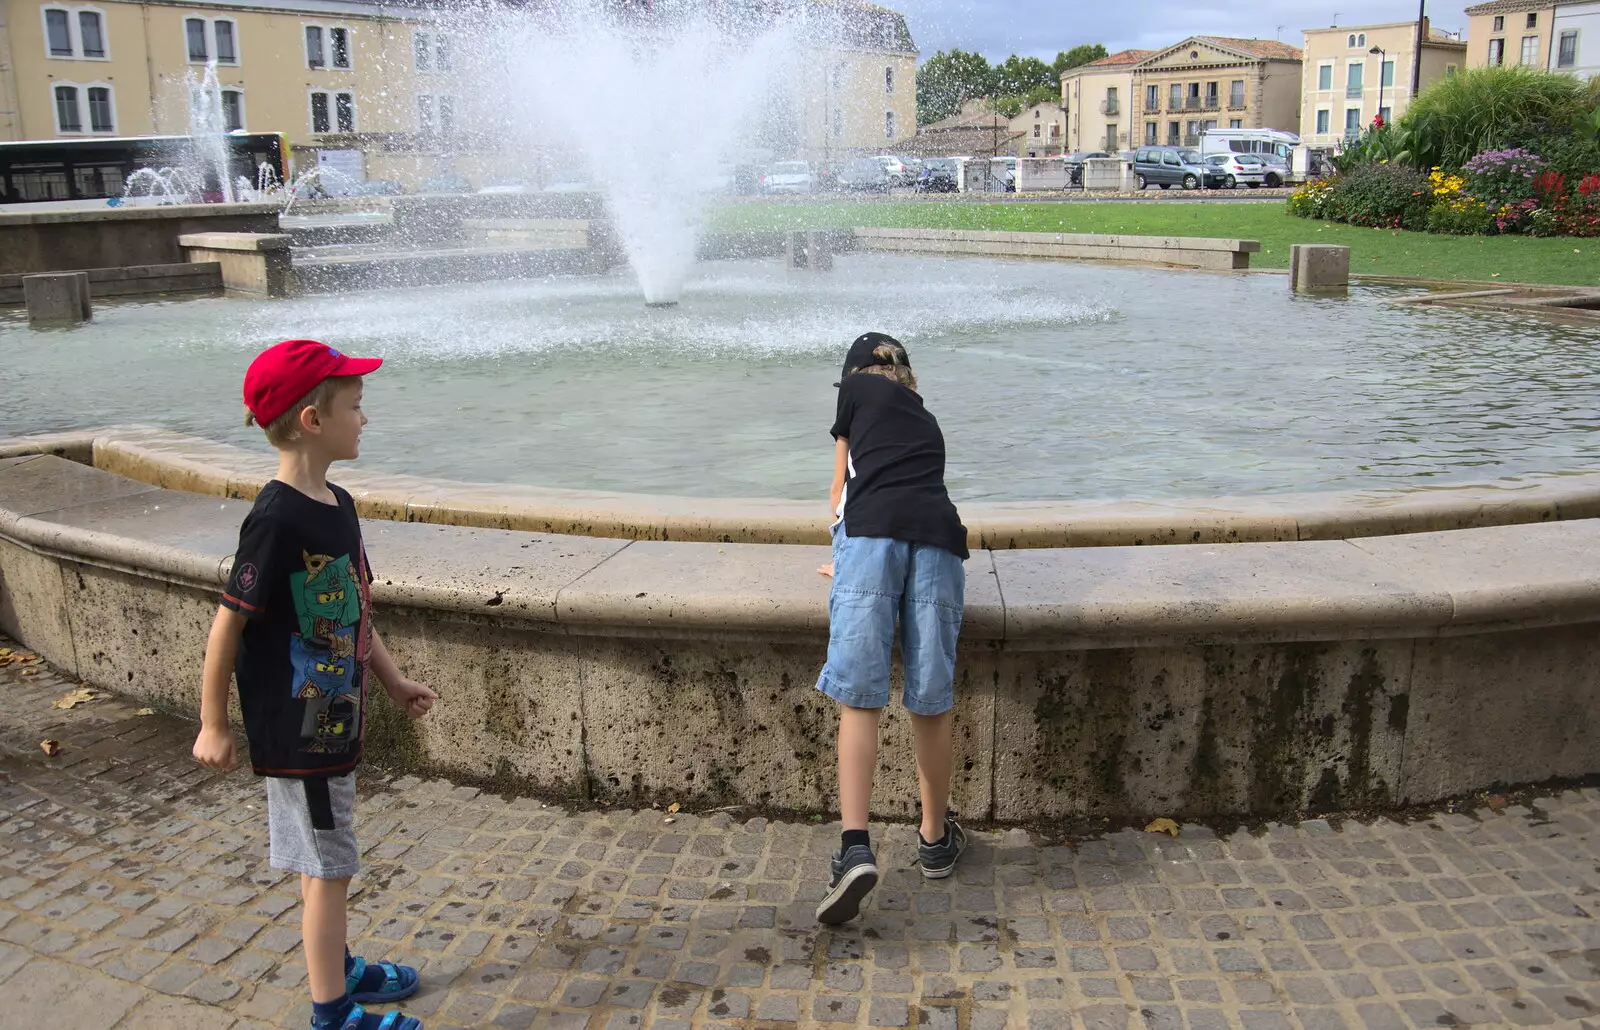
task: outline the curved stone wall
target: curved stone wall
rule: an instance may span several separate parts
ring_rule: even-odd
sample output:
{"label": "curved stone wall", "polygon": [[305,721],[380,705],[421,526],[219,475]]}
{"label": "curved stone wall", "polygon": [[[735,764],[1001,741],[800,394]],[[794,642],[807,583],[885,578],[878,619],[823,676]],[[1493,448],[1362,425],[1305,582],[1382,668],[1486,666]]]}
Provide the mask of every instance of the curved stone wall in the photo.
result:
{"label": "curved stone wall", "polygon": [[[970,564],[958,686],[955,804],[967,815],[1013,821],[1067,816],[1246,815],[1429,801],[1487,786],[1600,772],[1600,735],[1593,724],[1600,670],[1600,520],[1590,519],[1363,539],[1192,546],[977,551]],[[426,721],[405,724],[381,699],[373,708],[374,756],[401,765],[504,786],[621,803],[752,804],[814,812],[832,807],[834,706],[811,688],[825,651],[827,582],[812,571],[827,555],[821,547],[612,539],[379,520],[366,524],[378,625],[401,664],[442,693]],[[180,711],[197,707],[204,639],[248,502],[162,488],[46,453],[0,458],[0,628],[86,681]],[[895,704],[886,719],[878,801],[883,814],[908,815],[917,802],[908,724]],[[81,455],[82,445],[61,437],[48,448]]]}
{"label": "curved stone wall", "polygon": [[[973,550],[1332,540],[1600,517],[1600,472],[1587,471],[1487,483],[1386,491],[1329,492],[1204,499],[971,503],[961,505]],[[507,484],[474,484],[342,468],[338,480],[351,491],[364,518],[586,536],[727,543],[828,544],[824,503],[758,498],[701,498],[539,488]],[[0,454],[58,452],[147,484],[222,497],[251,499],[276,469],[273,455],[143,426],[0,441]]]}

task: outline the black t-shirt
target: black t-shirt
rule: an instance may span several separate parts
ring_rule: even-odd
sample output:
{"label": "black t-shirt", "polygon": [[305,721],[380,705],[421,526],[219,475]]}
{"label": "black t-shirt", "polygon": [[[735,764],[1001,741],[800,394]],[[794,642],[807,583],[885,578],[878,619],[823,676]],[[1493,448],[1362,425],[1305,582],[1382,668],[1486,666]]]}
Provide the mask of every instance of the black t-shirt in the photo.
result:
{"label": "black t-shirt", "polygon": [[275,479],[266,484],[243,523],[232,573],[221,604],[247,617],[235,669],[253,768],[257,775],[301,777],[343,774],[359,764],[365,723],[371,632],[368,614],[371,578],[354,503],[347,491],[329,484],[338,504],[322,503]]}
{"label": "black t-shirt", "polygon": [[844,507],[845,531],[851,536],[891,538],[941,547],[964,559],[968,558],[967,533],[944,485],[945,444],[938,424],[917,393],[879,374],[855,373],[842,379],[832,436],[848,440],[849,452]]}

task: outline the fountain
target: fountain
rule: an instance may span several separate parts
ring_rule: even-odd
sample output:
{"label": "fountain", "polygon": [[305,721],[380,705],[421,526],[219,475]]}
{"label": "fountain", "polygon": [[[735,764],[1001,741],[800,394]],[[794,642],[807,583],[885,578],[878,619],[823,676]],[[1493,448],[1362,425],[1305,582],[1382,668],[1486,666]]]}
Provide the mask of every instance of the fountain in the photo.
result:
{"label": "fountain", "polygon": [[186,76],[189,134],[193,142],[193,161],[202,171],[207,184],[217,182],[223,203],[233,203],[236,199],[235,186],[230,169],[229,149],[226,140],[228,131],[215,59],[207,62],[203,73],[197,80],[192,72]]}
{"label": "fountain", "polygon": [[[582,157],[591,180],[602,190],[620,242],[650,307],[670,307],[682,296],[707,205],[717,189],[715,171],[745,145],[775,84],[784,80],[804,27],[789,17],[752,29],[726,10],[708,15],[701,6],[677,0],[655,5],[647,21],[630,20],[611,5],[582,3],[553,10],[458,16],[461,30],[479,39],[499,41],[476,71],[483,95],[494,95],[510,106],[496,124],[482,127],[504,134],[515,150],[536,154],[553,136]],[[612,129],[595,124],[596,112],[627,113]],[[493,17],[493,31],[474,20]]]}

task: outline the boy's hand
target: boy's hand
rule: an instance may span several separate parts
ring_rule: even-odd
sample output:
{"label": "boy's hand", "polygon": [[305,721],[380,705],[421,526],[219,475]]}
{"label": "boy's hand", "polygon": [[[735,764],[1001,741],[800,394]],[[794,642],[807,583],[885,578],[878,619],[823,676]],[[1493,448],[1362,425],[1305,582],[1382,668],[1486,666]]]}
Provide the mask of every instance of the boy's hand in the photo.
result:
{"label": "boy's hand", "polygon": [[831,578],[834,574],[834,566],[832,562],[830,562],[818,568],[817,571],[820,575]]}
{"label": "boy's hand", "polygon": [[236,760],[236,750],[234,738],[229,727],[202,727],[192,750],[193,757],[206,767],[222,771],[232,770]]}
{"label": "boy's hand", "polygon": [[426,715],[437,699],[437,694],[426,686],[408,679],[401,679],[395,684],[387,688],[388,695],[411,719],[417,719]]}

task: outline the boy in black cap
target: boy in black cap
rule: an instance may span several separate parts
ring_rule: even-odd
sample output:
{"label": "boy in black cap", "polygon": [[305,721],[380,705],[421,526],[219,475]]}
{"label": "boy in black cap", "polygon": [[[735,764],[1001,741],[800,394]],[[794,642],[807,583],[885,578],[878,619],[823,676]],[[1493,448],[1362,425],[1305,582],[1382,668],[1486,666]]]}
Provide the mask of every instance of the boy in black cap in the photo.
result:
{"label": "boy in black cap", "polygon": [[951,769],[954,663],[964,601],[966,531],[944,485],[945,446],[937,420],[924,407],[903,345],[882,333],[867,333],[854,341],[845,360],[834,426],[835,471],[831,493],[833,513],[833,564],[821,570],[832,575],[829,654],[816,687],[841,704],[837,754],[843,836],[833,861],[830,890],[815,912],[820,922],[834,924],[854,919],[879,876],[867,829],[881,711],[889,702],[891,655],[898,629],[904,673],[903,701],[913,722],[922,806],[918,859],[925,878],[949,877],[967,840],[948,810]]}

